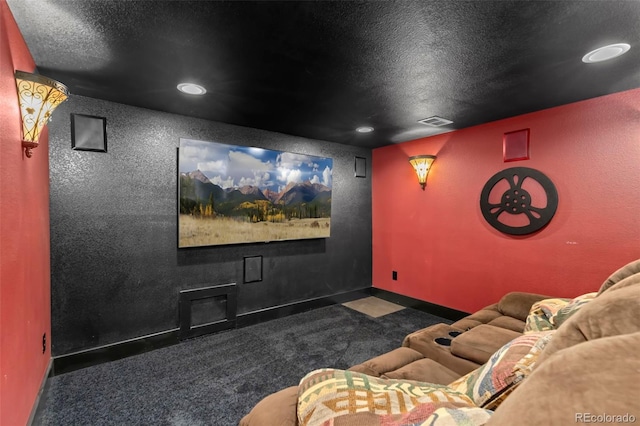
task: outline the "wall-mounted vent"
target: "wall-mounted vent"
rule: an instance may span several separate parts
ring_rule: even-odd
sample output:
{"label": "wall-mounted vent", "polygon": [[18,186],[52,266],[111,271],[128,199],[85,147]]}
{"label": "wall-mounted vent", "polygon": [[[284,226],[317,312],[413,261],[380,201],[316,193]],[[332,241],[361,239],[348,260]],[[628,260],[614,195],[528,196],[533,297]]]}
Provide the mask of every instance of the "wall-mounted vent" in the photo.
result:
{"label": "wall-mounted vent", "polygon": [[180,339],[185,339],[236,327],[237,292],[235,283],[179,291]]}
{"label": "wall-mounted vent", "polygon": [[436,116],[431,116],[433,117],[426,118],[418,121],[418,122],[428,126],[437,127],[438,127],[453,123],[453,121]]}

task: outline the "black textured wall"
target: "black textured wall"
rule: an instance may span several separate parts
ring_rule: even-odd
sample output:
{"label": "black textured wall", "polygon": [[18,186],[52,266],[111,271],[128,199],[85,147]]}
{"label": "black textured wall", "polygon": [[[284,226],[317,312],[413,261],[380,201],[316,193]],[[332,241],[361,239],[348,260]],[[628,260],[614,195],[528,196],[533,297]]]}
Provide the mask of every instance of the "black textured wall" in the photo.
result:
{"label": "black textured wall", "polygon": [[[57,110],[49,128],[52,296],[52,355],[57,356],[178,328],[178,294],[180,290],[234,282],[238,284],[238,315],[278,305],[336,294],[371,286],[371,192],[370,169],[366,178],[354,178],[354,156],[365,157],[370,168],[371,150],[308,139],[147,110],[90,98],[74,96]],[[183,249],[177,249],[177,148],[181,137],[331,157],[334,161],[331,236],[327,239],[306,240]],[[70,113],[88,114],[107,118],[108,153],[71,150]],[[263,278],[261,282],[243,283],[243,257],[263,255]],[[46,154],[36,150],[35,155]]]}

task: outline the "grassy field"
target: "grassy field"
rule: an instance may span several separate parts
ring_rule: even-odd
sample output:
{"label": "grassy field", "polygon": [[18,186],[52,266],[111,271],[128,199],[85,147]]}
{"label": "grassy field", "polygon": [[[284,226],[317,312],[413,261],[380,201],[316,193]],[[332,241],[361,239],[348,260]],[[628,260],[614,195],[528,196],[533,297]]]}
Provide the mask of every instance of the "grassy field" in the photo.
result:
{"label": "grassy field", "polygon": [[325,238],[330,236],[330,218],[306,219],[294,219],[282,223],[262,222],[254,223],[237,221],[231,218],[198,218],[188,215],[179,215],[179,247],[187,247],[270,241],[315,238]]}

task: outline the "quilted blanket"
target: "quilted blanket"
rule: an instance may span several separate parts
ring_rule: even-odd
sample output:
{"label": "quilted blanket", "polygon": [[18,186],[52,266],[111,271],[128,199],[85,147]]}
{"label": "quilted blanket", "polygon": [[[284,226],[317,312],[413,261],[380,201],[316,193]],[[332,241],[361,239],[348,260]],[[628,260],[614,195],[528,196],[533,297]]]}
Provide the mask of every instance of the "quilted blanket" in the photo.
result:
{"label": "quilted blanket", "polygon": [[321,369],[309,373],[300,381],[298,404],[298,418],[300,426],[338,426],[383,425],[388,426],[482,424],[488,419],[492,412],[478,408],[468,396],[461,392],[454,391],[445,386],[420,382],[377,378],[349,371],[329,369]]}

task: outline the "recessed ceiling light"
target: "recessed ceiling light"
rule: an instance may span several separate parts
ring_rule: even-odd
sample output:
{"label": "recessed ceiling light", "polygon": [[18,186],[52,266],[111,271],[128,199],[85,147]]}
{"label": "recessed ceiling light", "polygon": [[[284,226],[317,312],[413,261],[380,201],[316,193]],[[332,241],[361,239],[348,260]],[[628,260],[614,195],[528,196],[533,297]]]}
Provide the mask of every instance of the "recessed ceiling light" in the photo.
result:
{"label": "recessed ceiling light", "polygon": [[605,61],[622,55],[630,49],[630,45],[625,43],[618,43],[601,47],[590,52],[585,55],[582,59],[583,62],[588,63],[593,63]]}
{"label": "recessed ceiling light", "polygon": [[192,83],[182,83],[178,84],[177,89],[184,93],[192,95],[203,95],[206,93],[206,89],[203,87],[199,85]]}
{"label": "recessed ceiling light", "polygon": [[369,126],[363,126],[356,128],[356,131],[360,133],[369,133],[374,131],[374,128]]}

